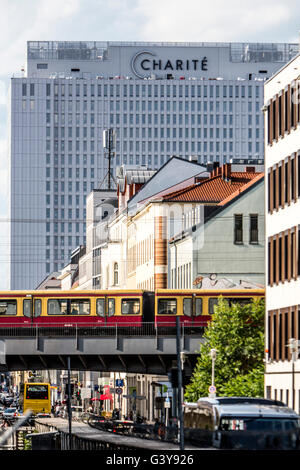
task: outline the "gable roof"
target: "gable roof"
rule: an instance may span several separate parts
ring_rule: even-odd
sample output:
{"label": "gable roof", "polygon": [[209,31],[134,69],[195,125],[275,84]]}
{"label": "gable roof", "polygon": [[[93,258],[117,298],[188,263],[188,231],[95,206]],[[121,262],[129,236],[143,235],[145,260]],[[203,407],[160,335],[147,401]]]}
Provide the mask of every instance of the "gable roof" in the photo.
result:
{"label": "gable roof", "polygon": [[164,196],[163,200],[167,202],[193,202],[213,204],[222,204],[234,197],[256,181],[264,177],[264,173],[246,172],[232,172],[230,178],[226,179],[219,175],[215,176],[181,190],[170,193]]}
{"label": "gable roof", "polygon": [[205,167],[197,163],[174,156],[164,164],[142,187],[128,202],[128,208],[133,209],[139,202],[143,201],[160,192],[169,188],[173,187],[177,184],[194,176],[204,173],[208,176],[208,174]]}
{"label": "gable roof", "polygon": [[[232,204],[240,198],[244,196],[248,192],[254,190],[259,184],[263,183],[264,177],[264,173],[258,173],[256,177],[252,179],[241,188],[240,188],[225,199],[216,204],[211,205],[210,210],[205,213],[204,220],[204,225],[206,224],[225,210]],[[170,238],[169,243],[173,244],[172,243],[185,238],[191,234],[196,232],[201,226],[203,229],[203,222],[192,227],[192,226],[187,229],[176,234]],[[207,210],[210,206],[206,206]]]}

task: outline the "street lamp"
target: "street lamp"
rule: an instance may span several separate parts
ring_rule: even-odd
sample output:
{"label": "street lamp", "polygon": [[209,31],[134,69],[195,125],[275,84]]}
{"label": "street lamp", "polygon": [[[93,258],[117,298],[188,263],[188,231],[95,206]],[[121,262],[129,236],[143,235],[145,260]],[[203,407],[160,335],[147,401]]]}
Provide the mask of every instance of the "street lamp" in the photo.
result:
{"label": "street lamp", "polygon": [[210,352],[211,357],[212,361],[212,374],[211,385],[214,386],[215,372],[215,362],[217,353],[217,349],[211,349]]}

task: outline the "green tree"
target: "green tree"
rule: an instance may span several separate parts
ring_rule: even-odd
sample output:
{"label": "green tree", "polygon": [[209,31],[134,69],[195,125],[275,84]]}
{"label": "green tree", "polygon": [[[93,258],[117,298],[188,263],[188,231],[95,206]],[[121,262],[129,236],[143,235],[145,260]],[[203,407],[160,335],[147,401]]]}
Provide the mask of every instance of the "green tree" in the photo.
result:
{"label": "green tree", "polygon": [[217,354],[215,362],[215,384],[217,391],[217,396],[240,396],[263,397],[264,391],[264,323],[265,309],[263,300],[256,300],[246,305],[236,304],[230,305],[220,297],[212,320],[207,327],[203,336],[205,342],[200,346],[199,357],[190,383],[186,388],[185,401],[194,402],[201,397],[208,396],[208,389],[211,384],[212,366],[210,351],[213,348],[217,350]]}

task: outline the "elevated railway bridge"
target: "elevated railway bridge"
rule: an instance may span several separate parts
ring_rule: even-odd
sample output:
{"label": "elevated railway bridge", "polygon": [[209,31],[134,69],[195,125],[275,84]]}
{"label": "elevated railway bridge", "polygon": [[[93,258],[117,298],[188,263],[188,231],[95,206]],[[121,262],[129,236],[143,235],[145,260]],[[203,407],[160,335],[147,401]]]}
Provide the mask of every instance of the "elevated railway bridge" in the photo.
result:
{"label": "elevated railway bridge", "polygon": [[[176,328],[158,327],[151,323],[140,326],[114,325],[99,327],[87,324],[80,326],[70,323],[57,326],[43,324],[43,326],[33,325],[17,327],[8,323],[0,327],[0,367],[1,371],[26,370],[34,369],[39,370],[55,369],[62,370],[67,369],[67,358],[70,357],[71,369],[76,370],[89,370],[107,372],[120,372],[163,375],[167,373],[176,359]],[[180,348],[185,356],[185,371],[189,376],[195,365],[200,346],[203,340],[203,327],[187,328],[181,324],[180,331]]]}

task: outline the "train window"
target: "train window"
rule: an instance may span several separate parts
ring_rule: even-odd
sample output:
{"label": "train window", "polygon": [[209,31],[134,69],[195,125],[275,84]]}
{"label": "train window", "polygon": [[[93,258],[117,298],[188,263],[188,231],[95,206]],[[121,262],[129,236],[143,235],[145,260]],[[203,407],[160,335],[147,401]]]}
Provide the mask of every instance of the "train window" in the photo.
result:
{"label": "train window", "polygon": [[195,316],[200,316],[202,313],[202,298],[196,298],[195,309]]}
{"label": "train window", "polygon": [[140,300],[138,299],[122,299],[121,313],[124,315],[129,314],[139,314],[140,312]]}
{"label": "train window", "polygon": [[176,298],[168,299],[159,299],[158,302],[158,314],[161,315],[161,314],[176,315],[177,313],[177,302]]}
{"label": "train window", "polygon": [[31,315],[31,300],[29,299],[24,299],[23,302],[23,314],[25,317],[29,317],[30,319]]}
{"label": "train window", "polygon": [[109,298],[108,301],[108,316],[113,316],[115,313],[115,299],[113,298]]}
{"label": "train window", "polygon": [[67,314],[67,300],[65,299],[49,299],[48,302],[48,308],[47,310],[49,315],[56,315],[63,314]]}
{"label": "train window", "polygon": [[104,298],[102,299],[97,299],[96,306],[96,311],[97,315],[101,316],[105,316],[105,300]]}
{"label": "train window", "polygon": [[238,303],[241,305],[246,305],[252,302],[253,299],[251,298],[228,298],[226,299],[230,305]]}
{"label": "train window", "polygon": [[90,301],[85,299],[48,299],[48,315],[65,315],[69,314],[74,315],[88,315],[90,312]]}
{"label": "train window", "polygon": [[215,308],[218,304],[219,299],[217,298],[210,298],[209,301],[209,314],[211,315],[215,313]]}
{"label": "train window", "polygon": [[2,300],[1,298],[0,305],[0,315],[16,315],[17,313],[17,302],[18,301],[9,299],[7,300]]}
{"label": "train window", "polygon": [[193,308],[192,299],[190,298],[184,298],[183,301],[183,311],[184,315],[190,316],[191,318],[193,311],[192,306]]}
{"label": "train window", "polygon": [[70,304],[70,313],[71,315],[75,315],[79,314],[80,315],[89,315],[90,313],[90,301],[85,299],[71,299]]}
{"label": "train window", "polygon": [[37,317],[41,315],[41,306],[42,304],[41,299],[35,299],[34,302],[34,316]]}

